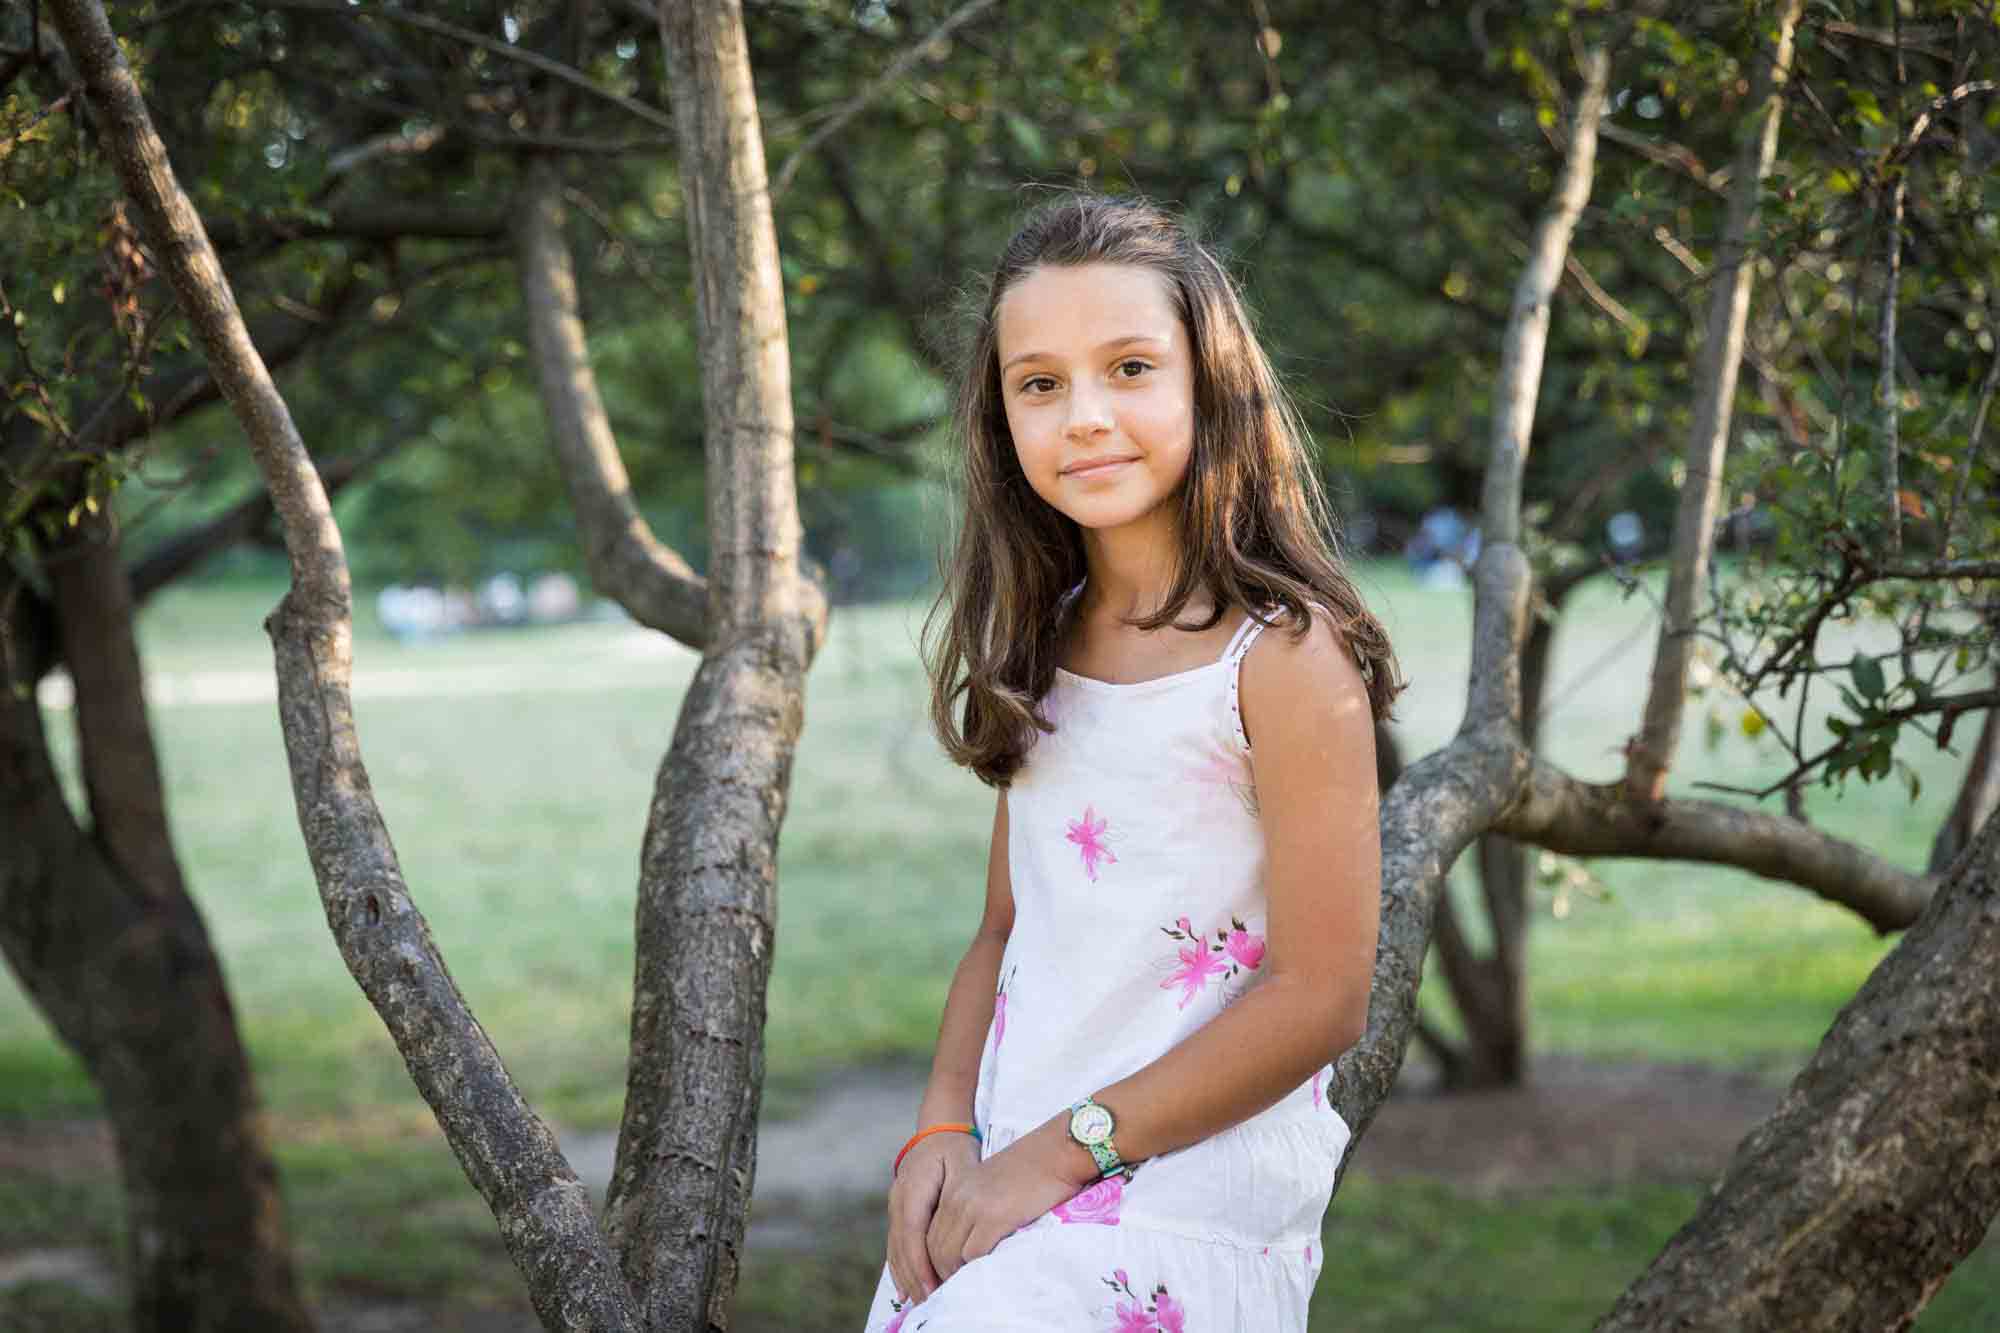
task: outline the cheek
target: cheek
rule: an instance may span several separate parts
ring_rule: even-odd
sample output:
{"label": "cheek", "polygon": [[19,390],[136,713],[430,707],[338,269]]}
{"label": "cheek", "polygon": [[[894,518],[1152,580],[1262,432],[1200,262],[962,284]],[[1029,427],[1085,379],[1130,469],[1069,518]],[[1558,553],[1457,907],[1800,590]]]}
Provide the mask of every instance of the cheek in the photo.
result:
{"label": "cheek", "polygon": [[1143,432],[1153,454],[1172,470],[1184,471],[1192,452],[1194,428],[1192,406],[1174,397],[1164,397],[1158,401],[1146,404],[1133,425]]}
{"label": "cheek", "polygon": [[1016,457],[1024,473],[1033,481],[1039,473],[1055,466],[1047,437],[1048,433],[1041,425],[1038,414],[1031,410],[1022,410],[1010,406],[1005,414]]}

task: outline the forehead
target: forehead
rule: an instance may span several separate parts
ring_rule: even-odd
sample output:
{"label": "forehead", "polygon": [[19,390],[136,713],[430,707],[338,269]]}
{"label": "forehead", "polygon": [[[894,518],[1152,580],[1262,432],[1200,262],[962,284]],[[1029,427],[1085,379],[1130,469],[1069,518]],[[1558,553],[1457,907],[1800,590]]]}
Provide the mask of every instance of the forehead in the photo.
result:
{"label": "forehead", "polygon": [[1140,335],[1174,343],[1184,335],[1168,289],[1168,279],[1154,268],[1125,264],[1092,264],[1072,266],[1043,265],[1035,268],[1006,291],[996,309],[996,333],[1001,363],[1016,355],[1038,353],[1057,357],[1085,355],[1108,342]]}

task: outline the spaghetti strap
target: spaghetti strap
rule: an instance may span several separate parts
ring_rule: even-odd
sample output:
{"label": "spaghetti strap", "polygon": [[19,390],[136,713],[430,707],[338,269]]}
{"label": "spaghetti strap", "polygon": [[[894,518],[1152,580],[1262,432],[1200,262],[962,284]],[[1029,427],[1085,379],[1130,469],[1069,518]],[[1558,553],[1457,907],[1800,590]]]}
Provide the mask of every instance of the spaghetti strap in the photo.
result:
{"label": "spaghetti strap", "polygon": [[1265,626],[1254,614],[1248,614],[1236,631],[1218,661],[1240,663],[1241,656],[1248,651],[1250,645]]}
{"label": "spaghetti strap", "polygon": [[1228,689],[1228,707],[1235,739],[1242,753],[1248,754],[1252,748],[1242,723],[1239,694],[1239,682],[1242,661],[1259,634],[1268,626],[1251,613],[1232,638],[1222,660],[1227,663]]}

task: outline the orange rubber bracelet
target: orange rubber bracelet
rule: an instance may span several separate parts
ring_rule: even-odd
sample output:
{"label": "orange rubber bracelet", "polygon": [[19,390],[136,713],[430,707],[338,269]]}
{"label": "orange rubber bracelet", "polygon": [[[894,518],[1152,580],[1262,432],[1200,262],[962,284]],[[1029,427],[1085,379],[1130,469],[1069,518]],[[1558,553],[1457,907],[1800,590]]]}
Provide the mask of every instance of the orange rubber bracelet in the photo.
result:
{"label": "orange rubber bracelet", "polygon": [[970,1134],[977,1142],[983,1139],[975,1125],[967,1123],[943,1123],[921,1129],[910,1137],[896,1157],[892,1169],[892,1178],[899,1169],[901,1162],[915,1144],[929,1135],[944,1132],[954,1132]]}

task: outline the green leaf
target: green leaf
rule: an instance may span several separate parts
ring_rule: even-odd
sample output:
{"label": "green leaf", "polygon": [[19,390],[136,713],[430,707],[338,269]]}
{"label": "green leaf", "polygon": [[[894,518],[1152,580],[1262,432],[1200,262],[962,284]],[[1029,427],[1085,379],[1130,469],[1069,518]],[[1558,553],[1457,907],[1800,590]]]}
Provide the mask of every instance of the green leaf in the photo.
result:
{"label": "green leaf", "polygon": [[1895,761],[1895,768],[1906,784],[1910,800],[1913,804],[1919,799],[1922,789],[1921,777],[1915,769],[1903,760],[1899,759]]}
{"label": "green leaf", "polygon": [[1046,143],[1039,127],[1017,113],[1007,112],[1002,114],[1004,123],[1009,134],[1024,153],[1032,159],[1039,161],[1047,155]]}
{"label": "green leaf", "polygon": [[1871,700],[1881,699],[1885,692],[1885,682],[1880,663],[1857,652],[1851,663],[1850,672],[1856,686],[1864,696]]}

